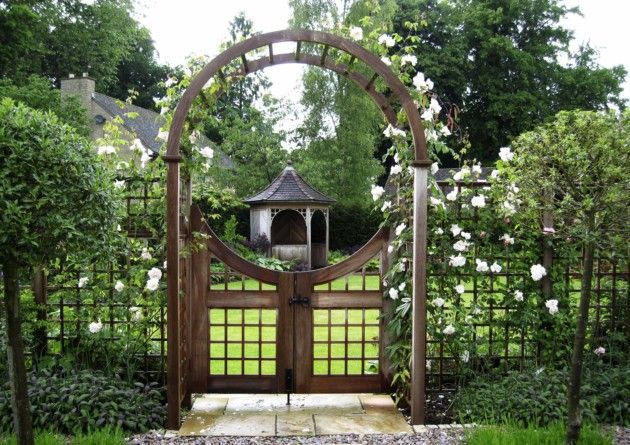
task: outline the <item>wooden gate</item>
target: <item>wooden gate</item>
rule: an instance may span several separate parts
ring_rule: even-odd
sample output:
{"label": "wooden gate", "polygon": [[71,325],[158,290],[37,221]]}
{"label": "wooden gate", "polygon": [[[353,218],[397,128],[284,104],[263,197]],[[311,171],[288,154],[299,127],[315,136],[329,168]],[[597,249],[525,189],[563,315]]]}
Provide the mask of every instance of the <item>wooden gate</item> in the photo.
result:
{"label": "wooden gate", "polygon": [[191,301],[188,307],[190,320],[190,343],[188,392],[290,392],[301,393],[378,392],[386,389],[383,362],[383,294],[381,274],[383,248],[386,241],[385,231],[380,231],[351,259],[333,266],[309,272],[280,272],[260,267],[243,259],[222,243],[205,222],[198,208],[192,208],[192,230],[196,235],[192,245],[192,282]]}

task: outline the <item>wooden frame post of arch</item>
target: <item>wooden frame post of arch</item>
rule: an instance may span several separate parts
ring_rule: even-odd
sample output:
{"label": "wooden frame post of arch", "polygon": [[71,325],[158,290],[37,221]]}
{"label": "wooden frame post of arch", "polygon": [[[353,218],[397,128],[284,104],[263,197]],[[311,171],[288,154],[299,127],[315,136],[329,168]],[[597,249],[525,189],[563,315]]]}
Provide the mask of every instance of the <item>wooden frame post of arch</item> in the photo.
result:
{"label": "wooden frame post of arch", "polygon": [[[423,424],[425,416],[426,303],[427,193],[428,170],[431,164],[428,156],[424,131],[419,113],[407,89],[396,75],[379,58],[351,40],[324,32],[305,30],[284,30],[254,36],[238,43],[224,51],[206,65],[191,82],[177,105],[167,141],[167,151],[162,158],[168,163],[167,182],[167,308],[168,314],[167,337],[168,427],[179,428],[181,403],[186,399],[185,367],[181,347],[180,325],[181,319],[181,289],[184,284],[180,272],[180,161],[179,144],[186,117],[193,101],[210,79],[217,75],[223,77],[239,77],[267,67],[283,63],[299,63],[317,66],[337,72],[353,81],[369,94],[382,111],[387,121],[394,126],[398,126],[396,115],[388,97],[376,91],[374,83],[380,77],[387,85],[390,95],[405,112],[413,140],[415,159],[413,163],[414,171],[413,266],[413,290],[411,388],[411,411],[413,424]],[[296,42],[296,52],[287,54],[273,54],[273,43]],[[348,64],[339,64],[327,56],[330,47],[346,53],[350,56]],[[248,53],[264,47],[268,47],[268,56],[252,61],[247,59]],[[374,72],[370,78],[352,69],[358,59]],[[301,48],[302,43],[309,43],[322,48],[319,54],[302,53]],[[222,70],[235,60],[240,60],[240,68],[226,75]]]}

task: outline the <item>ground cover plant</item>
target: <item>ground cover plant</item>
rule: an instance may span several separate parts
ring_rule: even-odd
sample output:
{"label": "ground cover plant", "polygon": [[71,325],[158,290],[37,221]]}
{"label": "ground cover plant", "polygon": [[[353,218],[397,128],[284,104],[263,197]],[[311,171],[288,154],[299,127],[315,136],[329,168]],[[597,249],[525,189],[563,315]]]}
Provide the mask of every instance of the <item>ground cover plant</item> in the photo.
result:
{"label": "ground cover plant", "polygon": [[[566,434],[564,425],[560,422],[556,422],[545,427],[522,427],[511,423],[494,426],[486,426],[473,429],[467,436],[466,441],[467,445],[520,445],[525,444],[548,445],[556,445],[562,443]],[[585,445],[612,445],[613,442],[611,438],[604,434],[595,426],[585,423],[580,439],[576,444]]]}

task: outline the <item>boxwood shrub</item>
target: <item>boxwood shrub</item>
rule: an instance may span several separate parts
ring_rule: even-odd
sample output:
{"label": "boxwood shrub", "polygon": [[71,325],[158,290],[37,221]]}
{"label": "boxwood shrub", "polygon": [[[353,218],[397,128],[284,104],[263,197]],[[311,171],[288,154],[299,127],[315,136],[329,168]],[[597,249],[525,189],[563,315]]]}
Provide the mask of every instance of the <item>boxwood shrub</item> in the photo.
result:
{"label": "boxwood shrub", "polygon": [[[121,429],[126,432],[142,432],[163,426],[165,417],[165,407],[163,403],[163,393],[153,385],[138,383],[131,385],[115,377],[109,377],[93,371],[61,372],[42,371],[29,376],[29,393],[34,429],[53,430],[65,434],[77,433],[109,426]],[[10,432],[12,428],[11,396],[9,385],[5,384],[0,391],[0,431]]]}

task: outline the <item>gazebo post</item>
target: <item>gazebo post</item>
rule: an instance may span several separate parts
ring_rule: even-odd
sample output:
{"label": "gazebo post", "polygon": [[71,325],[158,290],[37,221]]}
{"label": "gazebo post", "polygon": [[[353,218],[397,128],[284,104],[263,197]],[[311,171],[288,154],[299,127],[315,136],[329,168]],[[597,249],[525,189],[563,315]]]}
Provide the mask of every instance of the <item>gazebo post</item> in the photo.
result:
{"label": "gazebo post", "polygon": [[330,209],[328,208],[324,210],[325,215],[326,229],[325,250],[325,264],[328,264],[329,252],[329,219]]}
{"label": "gazebo post", "polygon": [[307,265],[310,270],[312,266],[312,238],[311,240],[312,234],[311,226],[312,214],[312,210],[310,206],[306,208],[306,215],[307,241]]}

